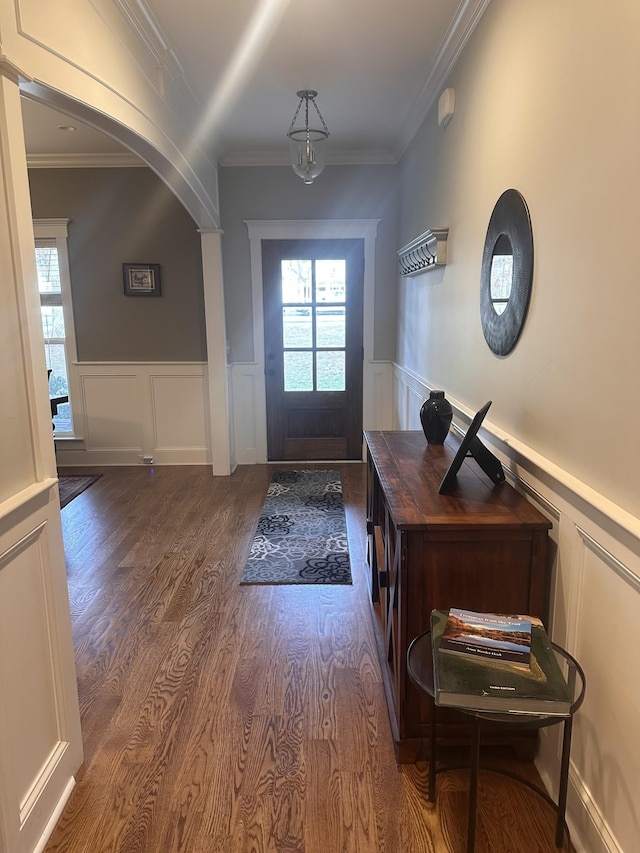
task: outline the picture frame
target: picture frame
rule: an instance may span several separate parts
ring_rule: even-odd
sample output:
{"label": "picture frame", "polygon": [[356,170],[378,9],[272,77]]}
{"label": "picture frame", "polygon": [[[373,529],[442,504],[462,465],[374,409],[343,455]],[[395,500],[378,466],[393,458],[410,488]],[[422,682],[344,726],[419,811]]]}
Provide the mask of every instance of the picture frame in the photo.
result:
{"label": "picture frame", "polygon": [[124,292],[126,296],[138,296],[159,297],[161,293],[160,264],[147,263],[123,263]]}

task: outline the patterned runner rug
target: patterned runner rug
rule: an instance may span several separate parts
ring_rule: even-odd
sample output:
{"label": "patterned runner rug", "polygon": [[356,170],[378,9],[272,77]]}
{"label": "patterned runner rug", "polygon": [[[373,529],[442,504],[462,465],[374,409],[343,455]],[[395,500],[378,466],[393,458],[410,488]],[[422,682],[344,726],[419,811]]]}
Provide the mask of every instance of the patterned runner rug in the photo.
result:
{"label": "patterned runner rug", "polygon": [[248,560],[240,584],[352,584],[340,472],[333,470],[284,470],[273,473]]}
{"label": "patterned runner rug", "polygon": [[103,475],[75,475],[58,473],[58,485],[61,509],[65,507],[67,504],[99,479]]}

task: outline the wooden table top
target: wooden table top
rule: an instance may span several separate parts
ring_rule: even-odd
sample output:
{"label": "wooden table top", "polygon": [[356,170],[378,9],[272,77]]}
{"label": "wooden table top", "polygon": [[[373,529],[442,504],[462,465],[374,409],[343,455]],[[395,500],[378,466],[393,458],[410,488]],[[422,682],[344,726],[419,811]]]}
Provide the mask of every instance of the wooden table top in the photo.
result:
{"label": "wooden table top", "polygon": [[506,482],[495,484],[485,475],[473,459],[466,459],[458,472],[455,485],[446,496],[439,494],[439,487],[461,441],[451,432],[443,445],[428,445],[422,431],[364,431],[365,439],[395,525],[401,529],[420,528],[434,530],[440,528],[450,530],[458,524],[465,529],[488,526],[550,528],[552,523],[522,495]]}

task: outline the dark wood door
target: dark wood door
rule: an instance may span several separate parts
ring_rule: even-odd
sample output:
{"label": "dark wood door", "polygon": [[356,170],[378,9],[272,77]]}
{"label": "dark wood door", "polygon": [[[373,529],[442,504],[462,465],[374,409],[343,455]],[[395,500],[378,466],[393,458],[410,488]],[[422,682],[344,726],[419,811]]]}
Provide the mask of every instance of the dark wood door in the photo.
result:
{"label": "dark wood door", "polygon": [[268,460],[362,459],[363,307],[364,243],[359,239],[337,240],[267,240],[262,242],[265,330],[267,441]]}

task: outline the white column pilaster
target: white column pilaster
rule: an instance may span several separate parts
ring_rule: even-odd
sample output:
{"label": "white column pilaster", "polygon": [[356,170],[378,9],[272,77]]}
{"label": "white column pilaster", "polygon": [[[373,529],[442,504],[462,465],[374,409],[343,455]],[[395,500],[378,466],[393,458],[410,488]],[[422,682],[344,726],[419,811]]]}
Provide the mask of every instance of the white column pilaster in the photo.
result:
{"label": "white column pilaster", "polygon": [[210,434],[213,474],[225,476],[231,474],[231,459],[229,398],[227,374],[227,357],[221,243],[222,232],[218,230],[200,230],[201,241],[203,272],[208,369],[209,414]]}

